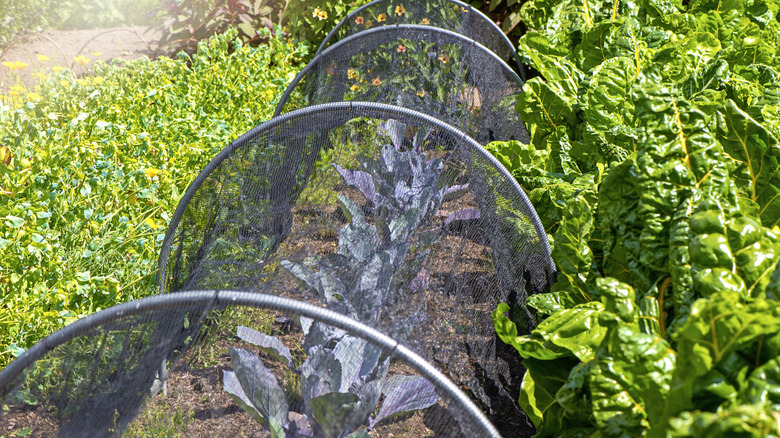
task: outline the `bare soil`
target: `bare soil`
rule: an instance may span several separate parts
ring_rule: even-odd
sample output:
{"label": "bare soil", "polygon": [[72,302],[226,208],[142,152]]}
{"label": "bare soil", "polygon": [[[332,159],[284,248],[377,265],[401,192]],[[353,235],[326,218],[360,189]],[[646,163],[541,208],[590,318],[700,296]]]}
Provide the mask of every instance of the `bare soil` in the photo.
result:
{"label": "bare soil", "polygon": [[[0,53],[0,61],[5,62],[21,61],[29,65],[21,70],[12,70],[0,64],[0,93],[7,93],[12,85],[21,85],[30,90],[38,81],[37,74],[51,74],[53,67],[72,68],[74,74],[78,76],[88,73],[92,65],[98,61],[109,62],[114,59],[123,59],[130,60],[151,55],[160,37],[159,31],[148,31],[142,26],[120,28],[77,30],[57,30],[31,34],[14,42]],[[82,55],[89,59],[89,63],[81,65],[73,61],[77,55]],[[48,61],[39,61],[38,55],[49,57]]]}

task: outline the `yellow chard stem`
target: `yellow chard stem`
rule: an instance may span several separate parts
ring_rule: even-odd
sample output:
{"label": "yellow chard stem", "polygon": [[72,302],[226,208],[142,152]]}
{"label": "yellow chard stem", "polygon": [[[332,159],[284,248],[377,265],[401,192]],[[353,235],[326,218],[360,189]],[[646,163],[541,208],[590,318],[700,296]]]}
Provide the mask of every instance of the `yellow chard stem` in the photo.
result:
{"label": "yellow chard stem", "polygon": [[588,0],[583,0],[583,4],[584,8],[586,23],[587,27],[592,27],[593,24],[588,3]]}
{"label": "yellow chard stem", "polygon": [[614,0],[612,14],[611,19],[616,19],[617,15],[619,0]]}

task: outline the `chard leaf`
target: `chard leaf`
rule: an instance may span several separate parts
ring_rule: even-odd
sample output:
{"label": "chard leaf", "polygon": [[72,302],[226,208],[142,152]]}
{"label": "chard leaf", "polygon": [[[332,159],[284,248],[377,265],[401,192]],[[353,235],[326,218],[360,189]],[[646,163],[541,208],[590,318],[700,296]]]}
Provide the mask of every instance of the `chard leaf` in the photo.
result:
{"label": "chard leaf", "polygon": [[715,293],[708,299],[699,299],[692,306],[689,317],[676,333],[677,349],[677,365],[665,413],[669,417],[694,408],[696,400],[706,400],[715,406],[734,397],[731,393],[724,393],[719,389],[725,381],[732,388],[739,386],[740,374],[756,364],[756,359],[745,359],[755,357],[758,347],[766,337],[775,336],[780,328],[780,306],[775,302],[759,299],[746,303],[744,298],[737,293],[724,291]]}
{"label": "chard leaf", "polygon": [[[560,435],[563,430],[581,428],[590,429],[589,434],[594,431],[587,416],[583,416],[581,410],[566,410],[556,399],[556,395],[567,381],[571,372],[578,366],[579,362],[571,358],[562,358],[554,360],[541,360],[530,358],[522,361],[527,370],[523,379],[519,402],[520,407],[527,413],[537,429],[537,436],[553,436]],[[582,406],[587,409],[588,399],[584,398]]]}
{"label": "chard leaf", "polygon": [[636,134],[633,129],[634,123],[634,106],[631,94],[631,88],[637,78],[633,59],[625,57],[617,57],[607,60],[593,70],[590,86],[586,92],[584,101],[583,118],[588,124],[583,140],[595,146],[599,144],[614,145],[622,149],[618,155],[626,156],[637,149],[637,141]]}
{"label": "chard leaf", "polygon": [[595,194],[591,191],[585,191],[566,203],[566,210],[555,236],[555,243],[552,251],[552,255],[558,266],[558,278],[551,291],[571,294],[571,301],[582,303],[593,300],[595,291],[595,279],[599,271],[595,268],[593,252],[587,242],[594,228],[593,218],[590,208],[590,203],[595,203]]}
{"label": "chard leaf", "polygon": [[777,138],[773,135],[759,123],[738,107],[733,100],[729,100],[722,112],[718,112],[718,137],[728,155],[742,165],[735,173],[737,180],[745,186],[748,198],[759,205],[761,209],[760,215],[763,225],[770,228],[780,223],[780,150]]}
{"label": "chard leaf", "polygon": [[611,332],[597,353],[593,366],[590,370],[590,383],[593,411],[597,424],[604,433],[611,436],[641,436],[653,424],[661,424],[663,420],[663,411],[669,390],[676,359],[674,352],[664,340],[657,336],[642,333],[637,325],[619,324]]}
{"label": "chard leaf", "polygon": [[592,359],[596,350],[606,334],[606,328],[598,324],[598,316],[604,309],[603,303],[595,302],[587,302],[555,313],[539,324],[529,336],[518,337],[516,325],[502,314],[511,308],[505,303],[499,304],[498,308],[491,314],[497,334],[502,341],[514,347],[525,358],[533,358],[545,360],[574,356],[583,361]]}
{"label": "chard leaf", "polygon": [[359,426],[363,419],[355,418],[354,412],[358,409],[359,402],[358,398],[355,394],[349,393],[330,392],[310,400],[310,404],[317,428],[318,436],[322,436],[326,438],[337,438]]}
{"label": "chard leaf", "polygon": [[347,185],[356,188],[361,191],[368,201],[374,204],[375,200],[376,191],[372,177],[369,173],[357,170],[344,169],[334,163],[333,165],[337,171],[342,177]]}
{"label": "chard leaf", "polygon": [[264,334],[250,328],[243,326],[239,326],[237,330],[237,335],[240,339],[258,346],[263,351],[293,368],[293,364],[290,351],[280,340],[275,337]]}
{"label": "chard leaf", "polygon": [[409,376],[397,375],[388,378],[382,391],[385,395],[385,399],[380,410],[375,418],[370,421],[370,428],[374,428],[376,424],[385,419],[405,412],[409,412],[427,408],[438,402],[439,397],[436,393],[435,388],[427,379],[419,376]]}
{"label": "chard leaf", "polygon": [[[535,126],[532,141],[535,145],[543,144],[543,138],[557,131],[558,126],[574,125],[577,121],[572,104],[559,94],[560,90],[554,90],[546,83],[537,78],[531,78],[523,87],[524,92],[520,94],[517,109],[524,121]],[[577,96],[570,96],[572,100]]]}
{"label": "chard leaf", "polygon": [[229,351],[235,375],[245,395],[245,399],[250,401],[259,414],[266,420],[263,424],[267,427],[271,426],[270,420],[273,419],[278,425],[286,425],[288,421],[288,407],[284,392],[281,388],[276,378],[262,363],[257,356],[246,350],[238,348],[230,348]]}
{"label": "chard leaf", "polygon": [[780,358],[776,357],[766,362],[762,365],[754,370],[748,377],[746,383],[741,389],[739,395],[739,400],[745,404],[765,404],[772,407],[772,411],[777,412],[780,408]]}

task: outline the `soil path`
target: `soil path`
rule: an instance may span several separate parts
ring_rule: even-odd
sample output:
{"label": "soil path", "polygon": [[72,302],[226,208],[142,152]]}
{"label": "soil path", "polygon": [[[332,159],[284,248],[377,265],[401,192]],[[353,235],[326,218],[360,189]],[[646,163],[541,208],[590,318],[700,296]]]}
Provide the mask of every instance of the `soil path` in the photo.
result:
{"label": "soil path", "polygon": [[[159,32],[148,31],[142,26],[120,28],[102,29],[47,31],[29,36],[13,44],[0,53],[0,61],[5,62],[19,61],[28,64],[27,68],[13,70],[0,63],[0,93],[7,93],[13,85],[21,85],[30,90],[38,81],[37,74],[50,74],[53,66],[71,68],[76,76],[84,75],[97,60],[108,62],[113,59],[135,59],[145,56],[149,56],[160,36]],[[90,61],[83,65],[73,62],[74,58],[79,55],[84,56]],[[48,57],[49,61],[41,61],[37,55]]]}

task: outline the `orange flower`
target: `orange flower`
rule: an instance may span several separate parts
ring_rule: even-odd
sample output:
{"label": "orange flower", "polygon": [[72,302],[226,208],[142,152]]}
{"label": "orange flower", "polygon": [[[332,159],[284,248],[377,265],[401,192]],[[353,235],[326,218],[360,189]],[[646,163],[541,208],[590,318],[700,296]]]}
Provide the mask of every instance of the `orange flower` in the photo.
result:
{"label": "orange flower", "polygon": [[372,80],[372,85],[377,86],[381,84],[382,83],[380,77],[377,77]]}
{"label": "orange flower", "polygon": [[396,6],[395,13],[397,16],[401,16],[402,15],[406,12],[404,6],[402,5]]}
{"label": "orange flower", "polygon": [[462,12],[466,13],[469,12],[469,9],[465,7],[461,7],[462,11]]}
{"label": "orange flower", "polygon": [[364,18],[362,16],[358,16],[357,18],[356,16],[355,23],[358,25],[360,25],[364,23]]}
{"label": "orange flower", "polygon": [[416,93],[418,97],[424,97],[426,93],[425,90],[421,90]]}
{"label": "orange flower", "polygon": [[160,169],[152,168],[148,168],[143,171],[151,178],[153,178],[158,175],[161,171]]}
{"label": "orange flower", "polygon": [[365,24],[366,28],[372,27],[370,26],[374,23],[370,20],[367,20]]}
{"label": "orange flower", "polygon": [[421,22],[421,24],[425,25],[429,25],[430,24],[430,20],[427,18],[423,18]]}
{"label": "orange flower", "polygon": [[397,52],[400,53],[404,53],[406,51],[406,47],[402,45],[399,45],[397,48]]}
{"label": "orange flower", "polygon": [[378,15],[377,20],[378,22],[382,22],[386,21],[387,17],[384,13],[382,13]]}

